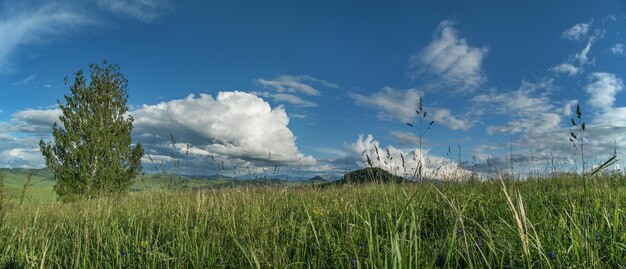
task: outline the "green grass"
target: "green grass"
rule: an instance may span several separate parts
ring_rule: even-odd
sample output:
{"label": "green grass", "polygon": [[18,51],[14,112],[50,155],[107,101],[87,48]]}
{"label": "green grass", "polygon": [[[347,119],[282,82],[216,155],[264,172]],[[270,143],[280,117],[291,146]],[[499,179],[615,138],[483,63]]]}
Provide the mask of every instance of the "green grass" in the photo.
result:
{"label": "green grass", "polygon": [[305,187],[245,187],[162,192],[140,192],[126,197],[101,199],[69,204],[26,204],[20,207],[13,198],[8,202],[0,228],[0,267],[119,268],[137,267],[151,268],[410,268],[454,267],[495,268],[529,267],[548,268],[578,267],[619,268],[626,264],[626,180],[621,175],[591,178],[588,196],[584,196],[580,180],[567,177],[521,182],[507,182],[507,189],[522,226],[518,227],[512,210],[498,181],[478,183],[401,185],[397,184],[338,185],[325,188]]}
{"label": "green grass", "polygon": [[[24,203],[29,203],[38,204],[56,202],[56,194],[54,193],[53,188],[55,181],[49,178],[34,175],[30,185],[24,195]],[[5,176],[5,198],[9,200],[19,201],[26,179],[26,174],[11,172],[5,172],[1,173]]]}
{"label": "green grass", "polygon": [[[19,201],[28,173],[33,172],[32,180],[25,193],[24,200],[24,204],[32,204],[36,205],[53,203],[57,203],[57,196],[53,189],[55,182],[51,173],[44,169],[40,170],[14,169],[12,170],[4,169],[0,169],[0,171],[5,177],[5,199],[15,201]],[[179,190],[205,188],[219,188],[235,186],[249,185],[252,183],[264,182],[263,181],[245,180],[241,180],[226,178],[206,179],[182,177],[179,179],[176,175],[153,174],[144,174],[137,177],[131,189],[131,194],[136,195],[146,192]],[[294,186],[303,185],[296,182],[286,182],[281,185],[290,186]]]}

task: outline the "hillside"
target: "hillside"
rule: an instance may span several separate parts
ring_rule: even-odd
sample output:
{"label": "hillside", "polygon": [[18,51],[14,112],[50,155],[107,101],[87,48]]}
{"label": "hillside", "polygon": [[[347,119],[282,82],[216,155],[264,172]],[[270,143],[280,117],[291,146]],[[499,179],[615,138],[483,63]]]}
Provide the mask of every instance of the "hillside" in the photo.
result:
{"label": "hillside", "polygon": [[350,172],[344,175],[344,177],[339,181],[342,185],[347,183],[352,184],[375,183],[399,183],[403,182],[403,178],[399,176],[396,176],[380,168],[376,167],[372,168],[370,167]]}
{"label": "hillside", "polygon": [[303,181],[303,183],[310,184],[319,184],[328,183],[328,181],[322,177],[318,175],[319,176],[316,176],[307,180]]}

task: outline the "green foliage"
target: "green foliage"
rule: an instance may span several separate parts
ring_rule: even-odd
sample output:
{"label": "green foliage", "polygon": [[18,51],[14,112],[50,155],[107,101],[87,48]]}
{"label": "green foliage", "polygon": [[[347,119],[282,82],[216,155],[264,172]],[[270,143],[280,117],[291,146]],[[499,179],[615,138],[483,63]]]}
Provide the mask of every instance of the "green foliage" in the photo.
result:
{"label": "green foliage", "polygon": [[[56,181],[55,190],[61,201],[70,201],[82,198],[90,198],[117,193],[124,193],[129,191],[133,179],[141,169],[141,159],[143,152],[142,145],[131,146],[131,134],[133,118],[127,115],[128,108],[126,104],[128,97],[127,82],[118,65],[110,65],[105,62],[102,67],[96,64],[90,65],[89,85],[82,70],[76,72],[74,82],[70,87],[71,94],[65,96],[65,104],[57,100],[62,113],[59,119],[62,125],[53,124],[54,143],[40,140],[40,147],[49,169],[54,173]],[[69,84],[66,77],[65,83]]]}

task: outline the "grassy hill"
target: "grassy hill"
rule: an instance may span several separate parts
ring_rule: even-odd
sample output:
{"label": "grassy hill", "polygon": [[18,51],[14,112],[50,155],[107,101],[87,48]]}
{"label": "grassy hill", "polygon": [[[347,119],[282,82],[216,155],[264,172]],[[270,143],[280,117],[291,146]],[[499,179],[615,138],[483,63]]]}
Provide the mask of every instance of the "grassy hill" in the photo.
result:
{"label": "grassy hill", "polygon": [[342,184],[352,184],[375,183],[399,183],[403,182],[403,178],[392,174],[380,168],[376,167],[370,167],[350,172],[345,174],[343,178],[339,182]]}
{"label": "grassy hill", "polygon": [[5,177],[4,183],[5,191],[5,197],[12,200],[19,200],[27,178],[28,174],[32,172],[33,175],[24,195],[24,203],[47,203],[56,201],[56,195],[53,190],[53,188],[55,181],[47,174],[41,170],[23,169],[0,169],[0,171]]}

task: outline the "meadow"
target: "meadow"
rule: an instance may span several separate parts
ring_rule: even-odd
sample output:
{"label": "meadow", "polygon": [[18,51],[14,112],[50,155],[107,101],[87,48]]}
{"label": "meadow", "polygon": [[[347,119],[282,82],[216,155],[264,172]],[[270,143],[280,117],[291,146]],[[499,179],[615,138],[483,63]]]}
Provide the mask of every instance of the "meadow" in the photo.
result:
{"label": "meadow", "polygon": [[[583,188],[582,178],[573,174],[563,174],[522,181],[492,180],[457,183],[353,184],[318,186],[250,186],[190,188],[174,190],[159,190],[157,183],[143,183],[154,187],[122,197],[104,198],[65,204],[44,200],[30,199],[20,205],[20,191],[6,191],[0,221],[0,268],[239,268],[561,268],[566,267],[621,268],[626,264],[626,179],[620,172],[587,178],[587,188]],[[33,177],[32,186],[25,195],[42,196],[36,185],[54,184],[42,177]],[[16,174],[6,177],[6,186],[24,185],[25,176]]]}

